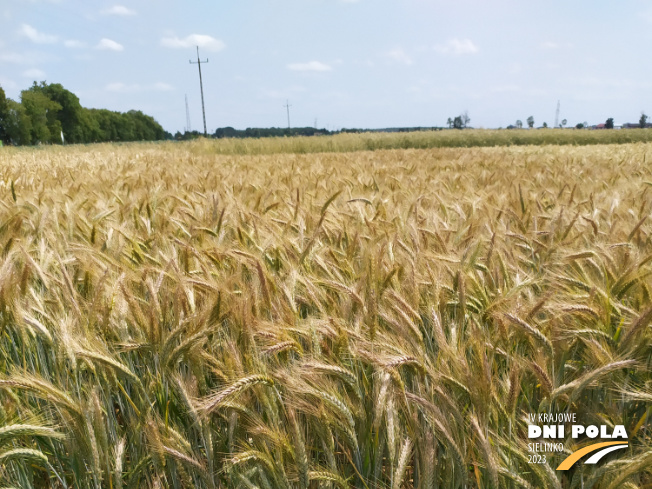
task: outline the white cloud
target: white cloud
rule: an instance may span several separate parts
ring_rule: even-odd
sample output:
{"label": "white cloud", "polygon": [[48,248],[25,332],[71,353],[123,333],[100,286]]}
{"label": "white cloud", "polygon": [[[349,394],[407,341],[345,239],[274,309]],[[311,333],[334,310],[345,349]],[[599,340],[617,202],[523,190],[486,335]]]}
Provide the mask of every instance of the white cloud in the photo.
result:
{"label": "white cloud", "polygon": [[287,65],[287,69],[294,71],[301,71],[324,72],[333,70],[331,66],[321,62],[317,61],[311,61],[306,63],[292,63]]}
{"label": "white cloud", "polygon": [[58,39],[57,36],[49,35],[38,31],[33,27],[27,24],[22,24],[19,32],[22,36],[26,37],[33,42],[39,44],[49,44],[56,43]]}
{"label": "white cloud", "polygon": [[153,84],[146,85],[136,84],[127,84],[120,82],[114,82],[106,85],[105,90],[110,92],[123,93],[133,93],[147,91],[170,91],[174,90],[174,87],[164,82],[157,82]]}
{"label": "white cloud", "polygon": [[124,50],[124,46],[117,42],[106,38],[102,38],[96,47],[97,49],[106,50],[110,50],[119,52]]}
{"label": "white cloud", "polygon": [[101,14],[105,15],[128,16],[135,16],[137,12],[122,5],[115,5],[107,9],[101,10]]}
{"label": "white cloud", "polygon": [[412,65],[413,61],[411,57],[401,48],[392,49],[385,55],[394,61],[408,65]]}
{"label": "white cloud", "polygon": [[26,64],[27,60],[25,56],[17,53],[0,53],[0,62],[12,63],[17,64]]}
{"label": "white cloud", "polygon": [[175,88],[174,87],[166,83],[162,82],[157,82],[151,87],[155,90],[160,91],[171,91]]}
{"label": "white cloud", "polygon": [[81,48],[85,47],[85,43],[82,42],[77,40],[67,40],[63,43],[65,47],[70,48]]}
{"label": "white cloud", "polygon": [[285,99],[291,98],[299,94],[307,91],[306,87],[295,85],[281,90],[273,89],[262,89],[262,96],[266,98]]}
{"label": "white cloud", "polygon": [[32,66],[53,61],[55,58],[51,55],[47,55],[43,53],[35,52],[22,52],[24,53],[0,51],[0,63],[10,63],[20,65],[25,65]]}
{"label": "white cloud", "polygon": [[455,38],[447,41],[443,44],[439,44],[434,47],[434,50],[442,54],[451,55],[459,55],[474,54],[478,52],[478,47],[469,39],[459,39]]}
{"label": "white cloud", "polygon": [[540,47],[544,49],[556,49],[560,47],[562,47],[558,43],[550,41],[546,41],[546,42],[541,43]]}
{"label": "white cloud", "polygon": [[209,35],[197,34],[192,34],[184,38],[180,38],[176,36],[161,38],[161,45],[170,48],[191,48],[197,46],[201,48],[216,52],[223,50],[226,46],[224,42]]}
{"label": "white cloud", "polygon": [[128,86],[123,83],[119,82],[115,82],[113,83],[107,84],[105,88],[106,91],[115,92],[121,92],[130,91]]}
{"label": "white cloud", "polygon": [[46,73],[41,70],[36,68],[32,68],[27,70],[22,73],[22,76],[26,78],[30,78],[36,80],[42,80],[45,78],[45,74]]}

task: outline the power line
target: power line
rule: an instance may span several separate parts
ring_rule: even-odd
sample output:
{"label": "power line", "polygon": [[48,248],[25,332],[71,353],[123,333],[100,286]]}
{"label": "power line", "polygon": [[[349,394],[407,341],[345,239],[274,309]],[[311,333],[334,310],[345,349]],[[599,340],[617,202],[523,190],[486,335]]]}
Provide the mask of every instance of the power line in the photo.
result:
{"label": "power line", "polygon": [[198,47],[197,45],[197,63],[190,60],[190,64],[198,64],[199,75],[200,83],[201,96],[202,106],[203,121],[204,127],[204,135],[207,136],[207,132],[205,112],[204,98],[203,91],[203,87],[201,69],[201,63],[208,63],[208,58],[204,61],[200,61]]}
{"label": "power line", "polygon": [[289,130],[291,128],[290,121],[290,115],[289,108],[292,106],[289,104],[289,100],[286,100],[286,105],[283,107],[286,107],[287,111],[288,127]]}

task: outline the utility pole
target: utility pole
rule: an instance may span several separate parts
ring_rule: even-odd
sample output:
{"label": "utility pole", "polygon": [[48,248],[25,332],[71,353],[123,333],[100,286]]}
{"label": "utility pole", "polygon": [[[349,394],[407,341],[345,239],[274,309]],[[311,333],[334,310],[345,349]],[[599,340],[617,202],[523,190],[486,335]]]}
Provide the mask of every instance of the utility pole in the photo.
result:
{"label": "utility pole", "polygon": [[289,130],[291,128],[290,121],[290,115],[289,108],[292,106],[289,104],[289,100],[286,100],[286,105],[283,107],[286,107],[287,111],[288,127]]}
{"label": "utility pole", "polygon": [[199,75],[200,83],[201,96],[202,106],[203,121],[204,127],[204,135],[207,136],[207,129],[206,124],[205,111],[203,91],[203,87],[201,71],[201,63],[208,63],[208,59],[201,61],[199,57],[198,46],[197,47],[197,62],[190,60],[190,64],[198,64]]}
{"label": "utility pole", "polygon": [[559,99],[558,101],[556,110],[555,121],[554,127],[557,128],[559,125],[560,104],[560,103]]}
{"label": "utility pole", "polygon": [[188,103],[187,94],[185,96],[186,116],[186,130],[187,132],[191,132],[192,131],[191,127],[191,123],[189,109]]}

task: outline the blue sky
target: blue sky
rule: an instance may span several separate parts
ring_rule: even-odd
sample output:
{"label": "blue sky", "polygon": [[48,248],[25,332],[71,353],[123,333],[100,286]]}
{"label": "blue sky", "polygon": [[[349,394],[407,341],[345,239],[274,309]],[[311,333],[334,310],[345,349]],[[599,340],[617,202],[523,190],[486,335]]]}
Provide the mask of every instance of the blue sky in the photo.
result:
{"label": "blue sky", "polygon": [[608,1],[414,0],[241,0],[204,2],[160,0],[6,0],[0,4],[0,84],[14,100],[35,80],[59,83],[79,96],[83,106],[121,110],[138,109],[155,117],[168,131],[183,130],[186,124],[185,94],[189,102],[192,129],[203,130],[197,68],[188,61],[196,58],[195,44],[200,46],[200,56],[210,62],[202,66],[208,130],[230,125],[237,128],[287,126],[285,101],[289,99],[292,126],[349,127],[444,126],[447,119],[468,110],[472,127],[503,127],[533,115],[537,124],[553,124],[558,100],[561,106],[560,121],[599,123],[612,116],[617,123],[638,121],[642,110],[652,115],[652,66],[648,58],[652,43],[652,2],[641,0]]}

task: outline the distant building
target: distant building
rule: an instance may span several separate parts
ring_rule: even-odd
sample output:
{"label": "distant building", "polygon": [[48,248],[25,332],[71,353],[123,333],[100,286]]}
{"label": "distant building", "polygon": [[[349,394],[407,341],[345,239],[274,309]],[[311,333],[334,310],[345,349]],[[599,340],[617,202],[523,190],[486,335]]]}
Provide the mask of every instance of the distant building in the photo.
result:
{"label": "distant building", "polygon": [[[638,123],[624,123],[622,126],[623,129],[632,129],[641,128],[640,124]],[[648,123],[650,122],[646,123],[644,127],[647,128],[652,128],[652,123]]]}
{"label": "distant building", "polygon": [[[600,124],[594,125],[588,127],[588,129],[607,129],[605,122]],[[615,125],[614,124],[613,129],[621,129],[625,126],[618,125]]]}

